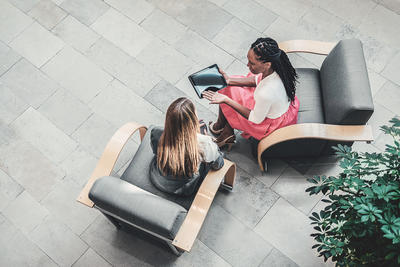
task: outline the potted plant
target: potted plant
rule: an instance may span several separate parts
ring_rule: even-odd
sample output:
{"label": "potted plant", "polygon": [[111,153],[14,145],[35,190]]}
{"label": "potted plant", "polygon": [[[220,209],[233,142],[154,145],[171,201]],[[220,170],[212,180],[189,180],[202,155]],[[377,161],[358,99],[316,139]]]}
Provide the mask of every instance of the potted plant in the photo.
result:
{"label": "potted plant", "polygon": [[314,211],[310,217],[315,231],[312,235],[316,243],[312,248],[317,249],[320,257],[324,257],[324,261],[331,259],[338,266],[400,266],[400,141],[400,119],[392,118],[390,126],[381,127],[384,133],[392,136],[394,143],[386,145],[385,153],[360,153],[353,151],[349,147],[340,145],[334,148],[340,160],[341,173],[337,176],[317,176],[307,180],[314,184],[306,190],[311,195],[324,194],[322,201],[327,203],[326,207],[318,213]]}

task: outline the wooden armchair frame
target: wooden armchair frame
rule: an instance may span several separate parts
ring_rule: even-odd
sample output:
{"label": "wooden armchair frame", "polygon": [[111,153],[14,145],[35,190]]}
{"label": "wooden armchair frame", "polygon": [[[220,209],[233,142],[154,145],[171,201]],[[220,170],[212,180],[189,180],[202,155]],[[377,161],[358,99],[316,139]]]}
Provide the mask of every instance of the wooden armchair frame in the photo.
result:
{"label": "wooden armchair frame", "polygon": [[[203,223],[216,193],[221,184],[229,189],[233,188],[236,171],[236,165],[232,162],[228,160],[224,160],[224,166],[219,170],[215,171],[211,170],[203,181],[181,226],[174,240],[167,240],[158,235],[141,228],[141,229],[166,241],[175,254],[180,254],[180,251],[190,251]],[[112,137],[108,143],[95,169],[86,185],[85,185],[77,199],[77,201],[91,208],[96,206],[89,198],[89,192],[96,180],[101,177],[110,175],[121,151],[129,139],[138,129],[142,141],[148,128],[133,121],[122,126]],[[115,222],[108,216],[114,216],[99,208],[115,225]],[[127,221],[124,222],[139,227]],[[140,191],[143,189],[135,188]]]}
{"label": "wooden armchair frame", "polygon": [[[372,127],[368,125],[334,125],[315,123],[302,123],[280,128],[261,140],[258,145],[257,153],[258,163],[261,171],[264,171],[264,165],[261,158],[263,152],[273,145],[286,141],[305,138],[312,139],[317,139],[348,142],[355,141],[364,141],[369,142],[373,141]],[[307,40],[292,40],[279,43],[279,48],[288,53],[302,52],[323,55],[328,55],[333,48],[335,47],[336,43]]]}

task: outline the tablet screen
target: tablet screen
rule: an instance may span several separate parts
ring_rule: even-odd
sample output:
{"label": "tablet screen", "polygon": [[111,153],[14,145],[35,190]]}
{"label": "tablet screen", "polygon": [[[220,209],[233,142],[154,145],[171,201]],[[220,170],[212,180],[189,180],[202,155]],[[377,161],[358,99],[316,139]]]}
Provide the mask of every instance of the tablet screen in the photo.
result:
{"label": "tablet screen", "polygon": [[223,76],[219,72],[218,66],[215,64],[211,66],[197,72],[193,74],[188,77],[197,94],[201,99],[202,97],[202,92],[206,90],[218,91],[219,90],[226,87],[227,85],[226,81]]}

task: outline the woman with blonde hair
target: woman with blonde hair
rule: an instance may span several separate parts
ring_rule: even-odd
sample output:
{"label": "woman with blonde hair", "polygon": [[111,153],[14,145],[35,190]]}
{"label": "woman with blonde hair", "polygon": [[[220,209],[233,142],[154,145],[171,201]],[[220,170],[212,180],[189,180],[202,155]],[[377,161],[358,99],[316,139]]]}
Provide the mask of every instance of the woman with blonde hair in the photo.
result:
{"label": "woman with blonde hair", "polygon": [[200,128],[194,105],[189,99],[182,97],[174,101],[167,110],[164,128],[154,128],[151,133],[151,145],[153,150],[154,156],[150,169],[150,179],[155,187],[164,192],[184,196],[189,196],[196,192],[202,181],[210,169],[220,169],[224,163],[222,155],[210,136],[206,135],[200,134]]}

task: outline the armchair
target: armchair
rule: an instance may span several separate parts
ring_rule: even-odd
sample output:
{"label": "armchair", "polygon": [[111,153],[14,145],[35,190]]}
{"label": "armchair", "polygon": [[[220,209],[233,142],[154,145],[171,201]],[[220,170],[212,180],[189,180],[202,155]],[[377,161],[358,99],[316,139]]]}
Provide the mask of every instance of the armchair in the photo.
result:
{"label": "armchair", "polygon": [[300,68],[296,69],[299,81],[296,93],[300,102],[300,107],[297,124],[281,128],[256,143],[257,148],[253,148],[257,153],[259,168],[264,172],[264,159],[270,157],[319,156],[333,153],[330,146],[340,144],[352,145],[354,141],[364,141],[369,142],[373,141],[372,130],[369,125],[365,125],[371,116],[374,110],[369,80],[361,42],[355,38],[334,43],[321,42],[317,41],[299,40],[286,41],[279,44],[280,48],[287,53],[300,52],[327,55],[320,69],[306,68]]}
{"label": "armchair", "polygon": [[[150,163],[153,153],[150,144],[150,138],[151,126],[148,131],[146,127],[133,122],[124,125],[115,133],[107,145],[92,175],[76,200],[90,208],[94,207],[98,209],[119,229],[122,224],[127,224],[150,234],[167,243],[174,253],[178,255],[185,251],[190,251],[209,209],[219,186],[229,189],[233,188],[236,170],[235,164],[227,160],[222,168],[216,171],[210,171],[203,181],[196,195],[190,198],[174,196],[157,190],[151,183],[148,176]],[[110,176],[115,163],[122,149],[131,136],[139,129],[141,143],[130,164],[120,178]]]}

